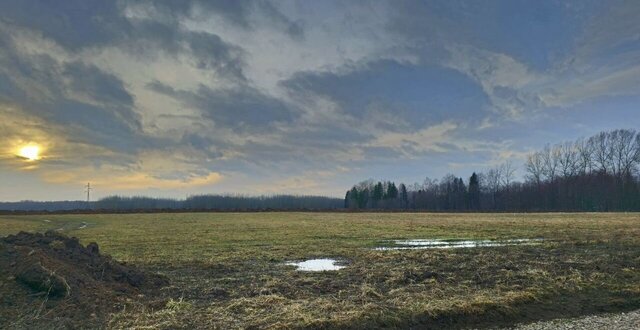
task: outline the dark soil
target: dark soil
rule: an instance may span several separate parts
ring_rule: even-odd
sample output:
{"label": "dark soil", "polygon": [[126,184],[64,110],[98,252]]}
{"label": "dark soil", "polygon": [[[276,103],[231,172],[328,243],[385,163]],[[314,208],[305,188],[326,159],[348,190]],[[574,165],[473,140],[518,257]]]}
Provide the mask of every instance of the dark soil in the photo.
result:
{"label": "dark soil", "polygon": [[131,304],[156,304],[162,299],[158,289],[169,284],[166,277],[144,271],[134,266],[119,262],[107,255],[100,254],[97,243],[90,243],[86,247],[80,244],[77,238],[69,237],[53,232],[43,234],[20,232],[0,239],[0,328],[75,328],[78,324],[85,328],[103,327],[109,315],[119,311]]}

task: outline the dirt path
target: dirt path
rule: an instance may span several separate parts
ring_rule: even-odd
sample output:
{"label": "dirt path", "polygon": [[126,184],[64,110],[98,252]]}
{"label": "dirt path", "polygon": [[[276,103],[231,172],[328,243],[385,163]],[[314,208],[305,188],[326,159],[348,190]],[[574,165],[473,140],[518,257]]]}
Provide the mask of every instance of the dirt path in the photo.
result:
{"label": "dirt path", "polygon": [[563,319],[548,321],[538,322],[530,324],[516,326],[514,329],[520,330],[575,329],[605,329],[628,330],[633,330],[640,329],[640,309],[632,312],[613,314],[595,315],[572,319]]}

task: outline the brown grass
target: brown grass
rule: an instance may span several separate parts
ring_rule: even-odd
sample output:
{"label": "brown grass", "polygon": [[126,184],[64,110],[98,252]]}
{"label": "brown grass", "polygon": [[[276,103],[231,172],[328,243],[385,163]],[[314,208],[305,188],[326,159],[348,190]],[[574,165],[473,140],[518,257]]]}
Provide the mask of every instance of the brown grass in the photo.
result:
{"label": "brown grass", "polygon": [[[164,306],[151,310],[139,304],[112,317],[107,328],[354,328],[428,326],[441,327],[495,326],[530,320],[627,309],[640,307],[640,215],[591,213],[569,214],[526,214],[262,213],[198,213],[191,214],[70,215],[0,216],[0,235],[27,230],[39,231],[60,228],[84,242],[97,241],[104,252],[124,261],[136,263],[169,276],[173,284],[164,294],[172,299]],[[548,239],[543,245],[444,250],[378,251],[371,250],[387,239],[416,238],[464,238],[493,239],[538,237]],[[348,267],[337,272],[313,273],[298,272],[282,262],[314,257],[338,257],[348,260]],[[83,221],[90,223],[86,229],[77,229]]]}

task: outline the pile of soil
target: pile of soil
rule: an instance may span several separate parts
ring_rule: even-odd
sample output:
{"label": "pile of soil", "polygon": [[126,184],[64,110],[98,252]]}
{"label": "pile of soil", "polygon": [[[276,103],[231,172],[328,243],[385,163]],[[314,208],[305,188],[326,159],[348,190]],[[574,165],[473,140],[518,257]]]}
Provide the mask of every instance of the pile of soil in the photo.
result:
{"label": "pile of soil", "polygon": [[117,312],[129,304],[149,302],[151,297],[160,297],[158,289],[168,284],[166,277],[144,271],[134,266],[119,262],[107,255],[100,254],[98,245],[93,242],[84,247],[77,238],[65,236],[55,232],[48,232],[44,234],[20,232],[0,239],[0,328],[12,327],[19,328],[44,324],[58,328],[104,324],[109,314]]}

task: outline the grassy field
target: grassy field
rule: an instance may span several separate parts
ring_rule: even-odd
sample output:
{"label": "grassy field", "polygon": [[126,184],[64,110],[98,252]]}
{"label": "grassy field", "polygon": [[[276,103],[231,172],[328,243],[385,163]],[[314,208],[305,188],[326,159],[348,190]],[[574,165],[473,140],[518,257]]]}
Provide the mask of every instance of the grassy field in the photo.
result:
{"label": "grassy field", "polygon": [[[63,215],[0,216],[0,236],[24,231],[42,231],[62,228],[64,233],[79,237],[83,243],[97,241],[102,251],[115,257],[167,275],[173,284],[165,290],[170,303],[154,309],[134,307],[112,316],[108,327],[211,328],[278,328],[467,327],[471,325],[482,327],[509,325],[516,322],[640,308],[640,214],[435,214],[385,213],[197,213],[191,214]],[[373,251],[386,240],[405,238],[486,239],[545,238],[541,245],[425,250]],[[333,257],[346,261],[348,267],[336,272],[300,272],[283,262],[316,257]]]}

